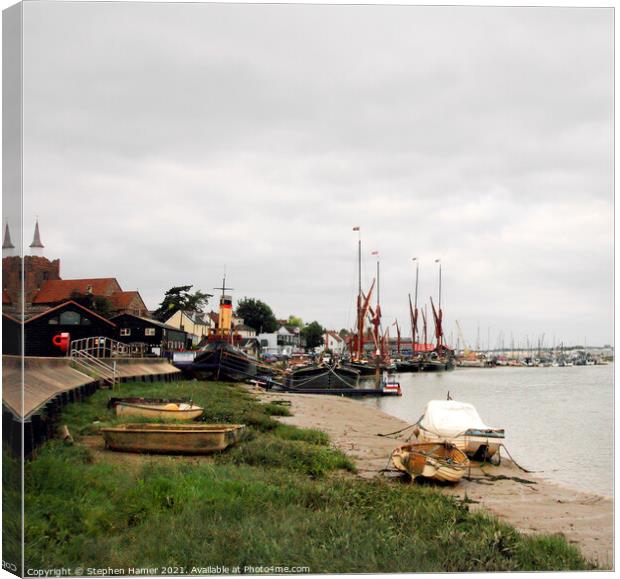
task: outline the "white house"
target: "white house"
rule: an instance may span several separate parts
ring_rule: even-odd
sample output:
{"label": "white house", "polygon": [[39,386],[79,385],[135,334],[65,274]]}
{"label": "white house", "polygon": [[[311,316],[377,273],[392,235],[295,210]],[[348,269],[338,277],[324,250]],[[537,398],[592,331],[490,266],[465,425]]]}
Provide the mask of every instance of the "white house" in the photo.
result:
{"label": "white house", "polygon": [[321,351],[330,350],[334,354],[340,356],[344,353],[345,347],[345,341],[337,332],[333,331],[327,331],[323,338],[324,338],[324,343],[320,350]]}
{"label": "white house", "polygon": [[234,326],[234,333],[240,335],[243,339],[250,338],[256,338],[256,330],[253,328],[244,324],[242,319],[240,324]]}
{"label": "white house", "polygon": [[301,331],[297,326],[282,325],[275,333],[262,333],[257,336],[262,349],[262,354],[270,354],[280,356],[290,356],[301,351],[302,346]]}

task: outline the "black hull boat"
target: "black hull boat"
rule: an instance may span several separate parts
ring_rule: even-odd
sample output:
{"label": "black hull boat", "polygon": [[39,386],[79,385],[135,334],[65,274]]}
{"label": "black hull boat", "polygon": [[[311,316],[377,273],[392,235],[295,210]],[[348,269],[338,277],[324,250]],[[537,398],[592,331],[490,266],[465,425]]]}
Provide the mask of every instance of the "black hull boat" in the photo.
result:
{"label": "black hull boat", "polygon": [[429,372],[446,371],[454,369],[454,364],[453,360],[441,359],[433,359],[422,362],[421,370],[425,372]]}
{"label": "black hull boat", "polygon": [[364,376],[375,375],[377,371],[375,366],[369,363],[361,362],[345,362],[340,368],[347,369],[358,371],[359,375]]}
{"label": "black hull boat", "polygon": [[397,373],[414,372],[420,372],[422,364],[419,360],[402,360],[395,363]]}
{"label": "black hull boat", "polygon": [[190,373],[194,378],[205,380],[209,379],[216,380],[238,382],[256,378],[257,374],[257,365],[255,361],[242,352],[225,341],[216,341],[209,344],[201,351],[197,355],[193,363],[186,367],[186,371]]}
{"label": "black hull boat", "polygon": [[289,389],[297,391],[320,390],[332,390],[353,389],[358,387],[360,372],[350,368],[332,366],[325,364],[304,367],[294,370],[286,377],[285,386]]}

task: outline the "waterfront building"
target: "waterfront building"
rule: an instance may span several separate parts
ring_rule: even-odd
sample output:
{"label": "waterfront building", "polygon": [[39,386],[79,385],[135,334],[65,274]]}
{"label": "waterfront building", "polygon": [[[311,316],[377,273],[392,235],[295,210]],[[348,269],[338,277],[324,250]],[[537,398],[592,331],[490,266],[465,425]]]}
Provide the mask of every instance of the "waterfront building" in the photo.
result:
{"label": "waterfront building", "polygon": [[176,328],[187,333],[188,339],[194,347],[198,346],[216,327],[211,316],[204,312],[185,310],[178,310],[171,316],[165,320],[165,324]]}
{"label": "waterfront building", "polygon": [[[146,315],[148,311],[138,291],[124,291],[115,278],[62,279],[60,275],[60,259],[51,260],[43,255],[44,246],[41,240],[39,225],[37,220],[32,242],[29,247],[29,254],[22,257],[14,254],[15,249],[11,241],[8,222],[5,227],[2,265],[3,279],[3,312],[20,318],[22,314],[20,304],[23,297],[24,319],[34,316],[60,304],[71,300],[78,294],[105,298],[109,300],[112,314],[129,313],[137,315]],[[21,283],[22,273],[24,278],[23,289]]]}
{"label": "waterfront building", "polygon": [[116,339],[125,343],[143,343],[148,345],[151,349],[155,348],[159,349],[159,353],[166,351],[178,351],[186,349],[191,343],[186,332],[175,327],[158,321],[154,319],[127,313],[123,313],[112,317],[111,321],[115,323],[118,328],[118,331]]}
{"label": "waterfront building", "polygon": [[329,350],[334,354],[338,356],[343,356],[346,346],[345,341],[337,332],[333,331],[326,331],[324,338],[324,343],[320,350],[321,351]]}
{"label": "waterfront building", "polygon": [[[117,327],[114,322],[73,301],[68,301],[27,319],[23,324],[26,356],[38,356],[55,357],[67,355],[58,346],[54,345],[54,337],[62,333],[69,333],[71,341],[91,337],[106,337],[116,339],[117,335]],[[20,327],[13,324],[13,329],[19,331]],[[10,337],[10,342],[15,343],[15,337]],[[4,318],[8,316],[3,316],[3,329],[4,327]]]}

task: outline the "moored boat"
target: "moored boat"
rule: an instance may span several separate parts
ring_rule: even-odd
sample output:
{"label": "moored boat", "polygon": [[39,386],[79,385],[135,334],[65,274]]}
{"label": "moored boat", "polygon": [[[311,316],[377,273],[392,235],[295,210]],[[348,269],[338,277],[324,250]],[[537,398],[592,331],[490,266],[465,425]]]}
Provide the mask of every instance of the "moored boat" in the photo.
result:
{"label": "moored boat", "polygon": [[167,420],[193,420],[201,416],[204,412],[203,408],[190,402],[178,400],[150,399],[134,397],[135,398],[111,398],[107,407],[114,408],[116,416],[138,416],[156,419]]}
{"label": "moored boat", "polygon": [[257,362],[224,340],[214,340],[206,345],[196,356],[193,363],[185,369],[198,379],[212,379],[226,381],[243,381],[256,378],[257,374]]}
{"label": "moored boat", "polygon": [[410,443],[397,448],[393,452],[391,458],[394,465],[397,469],[408,474],[414,479],[419,476],[433,479],[444,482],[456,483],[463,477],[469,464],[469,460],[465,454],[453,445],[446,443]]}
{"label": "moored boat", "polygon": [[399,360],[395,362],[396,371],[400,373],[411,372],[418,372],[421,368],[421,364],[420,360],[416,359],[402,359],[404,360]]}
{"label": "moored boat", "polygon": [[239,441],[245,429],[245,425],[227,424],[127,424],[101,429],[105,442],[106,448],[129,452],[166,454],[170,453],[187,454],[204,454],[223,450]]}
{"label": "moored boat", "polygon": [[288,388],[300,391],[310,389],[342,389],[357,388],[359,384],[359,372],[353,369],[326,364],[317,364],[299,368],[294,370],[286,377],[285,384]]}
{"label": "moored boat", "polygon": [[422,417],[414,432],[420,442],[431,443],[448,443],[452,444],[473,458],[482,460],[493,456],[505,439],[505,429],[490,427],[483,422],[474,406],[470,404],[453,400],[433,400],[427,404]]}

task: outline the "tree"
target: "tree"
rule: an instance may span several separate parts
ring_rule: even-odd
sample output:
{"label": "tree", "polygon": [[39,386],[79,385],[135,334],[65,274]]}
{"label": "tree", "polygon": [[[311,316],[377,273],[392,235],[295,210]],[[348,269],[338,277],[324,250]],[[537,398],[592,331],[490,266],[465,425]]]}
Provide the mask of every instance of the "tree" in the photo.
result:
{"label": "tree", "polygon": [[300,317],[292,315],[290,315],[287,322],[288,325],[297,327],[301,329],[304,326],[303,321]]}
{"label": "tree", "polygon": [[346,329],[344,328],[339,331],[339,336],[344,339],[347,338],[350,334],[350,332]]}
{"label": "tree", "polygon": [[304,327],[301,331],[301,335],[305,340],[307,349],[312,349],[318,347],[324,343],[323,337],[325,330],[318,322],[314,321]]}
{"label": "tree", "polygon": [[89,293],[85,294],[74,290],[69,298],[77,303],[93,311],[106,318],[110,316],[112,312],[112,304],[109,299],[104,296],[97,296]]}
{"label": "tree", "polygon": [[163,322],[179,310],[198,311],[202,311],[207,304],[211,294],[206,294],[197,289],[194,293],[190,293],[192,285],[176,286],[166,292],[163,299],[158,308],[153,315],[157,319]]}
{"label": "tree", "polygon": [[243,319],[245,324],[251,327],[258,333],[271,333],[276,331],[277,327],[277,323],[276,318],[271,308],[265,303],[258,299],[245,297],[238,302],[236,313],[237,316]]}

